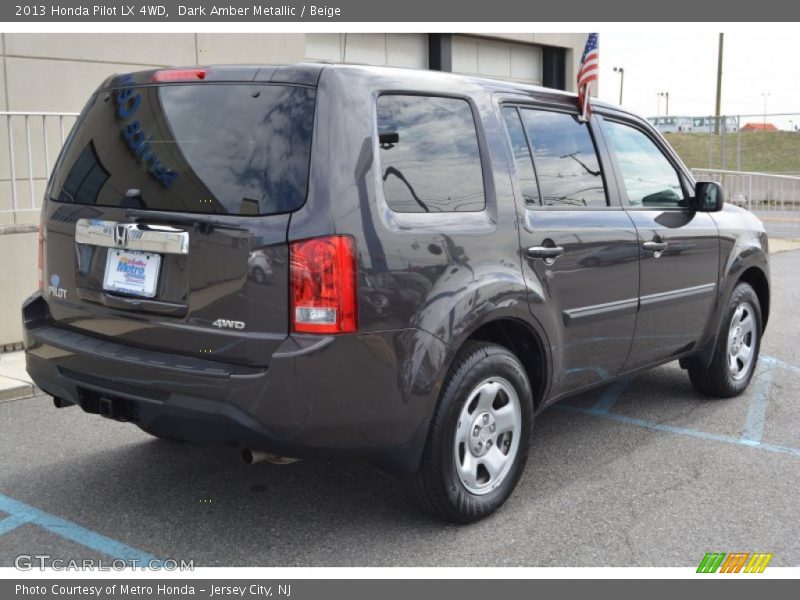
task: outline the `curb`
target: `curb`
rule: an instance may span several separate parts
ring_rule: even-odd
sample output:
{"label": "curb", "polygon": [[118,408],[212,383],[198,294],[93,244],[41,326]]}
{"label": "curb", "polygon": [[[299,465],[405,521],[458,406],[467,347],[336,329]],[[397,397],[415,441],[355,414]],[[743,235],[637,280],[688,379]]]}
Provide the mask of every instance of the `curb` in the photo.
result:
{"label": "curb", "polygon": [[0,402],[5,401],[17,400],[31,397],[35,395],[35,385],[1,376],[0,377]]}

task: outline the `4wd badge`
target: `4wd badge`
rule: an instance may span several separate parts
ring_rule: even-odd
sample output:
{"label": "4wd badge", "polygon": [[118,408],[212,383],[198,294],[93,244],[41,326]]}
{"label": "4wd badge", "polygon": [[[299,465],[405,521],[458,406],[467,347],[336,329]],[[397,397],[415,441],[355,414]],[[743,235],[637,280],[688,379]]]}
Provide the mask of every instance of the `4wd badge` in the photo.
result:
{"label": "4wd badge", "polygon": [[219,328],[225,328],[242,330],[245,329],[245,323],[241,321],[238,321],[220,318],[213,322],[212,325]]}

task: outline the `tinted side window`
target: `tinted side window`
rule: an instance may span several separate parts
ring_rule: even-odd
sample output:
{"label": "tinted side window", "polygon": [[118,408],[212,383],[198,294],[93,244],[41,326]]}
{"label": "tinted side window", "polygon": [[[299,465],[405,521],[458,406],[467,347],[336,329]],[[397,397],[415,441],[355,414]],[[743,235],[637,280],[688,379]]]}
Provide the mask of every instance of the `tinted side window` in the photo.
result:
{"label": "tinted side window", "polygon": [[607,207],[607,200],[601,170],[591,135],[586,125],[570,114],[529,109],[521,109],[521,114],[533,151],[543,204],[547,206]]}
{"label": "tinted side window", "polygon": [[542,204],[529,147],[517,109],[513,107],[505,107],[502,111],[512,148],[516,166],[516,171],[525,205],[538,205]]}
{"label": "tinted side window", "polygon": [[629,205],[635,207],[677,207],[686,205],[679,177],[673,166],[650,138],[640,130],[624,124],[606,121],[606,128],[612,149],[616,155],[621,169]]}
{"label": "tinted side window", "polygon": [[476,128],[470,106],[466,100],[440,97],[397,95],[384,95],[377,99],[377,120],[380,145],[380,165],[385,198],[390,208],[396,212],[454,212],[483,210],[485,204],[483,178]]}

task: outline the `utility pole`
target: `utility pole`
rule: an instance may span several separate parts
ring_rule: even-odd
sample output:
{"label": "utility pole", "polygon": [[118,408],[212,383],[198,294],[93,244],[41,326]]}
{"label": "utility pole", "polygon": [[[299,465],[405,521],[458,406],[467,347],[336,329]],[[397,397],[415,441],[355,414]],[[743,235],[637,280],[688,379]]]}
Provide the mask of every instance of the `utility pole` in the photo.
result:
{"label": "utility pole", "polygon": [[763,132],[767,132],[766,131],[767,107],[768,97],[772,94],[768,92],[765,92],[761,94],[764,99],[763,120]]}
{"label": "utility pole", "polygon": [[619,99],[619,104],[622,105],[623,99],[623,95],[624,73],[624,67],[614,67],[613,70],[614,72],[618,72],[620,76]]}
{"label": "utility pole", "polygon": [[723,60],[724,33],[719,33],[718,63],[716,92],[715,129],[715,135],[719,134],[720,125],[721,109],[722,74]]}

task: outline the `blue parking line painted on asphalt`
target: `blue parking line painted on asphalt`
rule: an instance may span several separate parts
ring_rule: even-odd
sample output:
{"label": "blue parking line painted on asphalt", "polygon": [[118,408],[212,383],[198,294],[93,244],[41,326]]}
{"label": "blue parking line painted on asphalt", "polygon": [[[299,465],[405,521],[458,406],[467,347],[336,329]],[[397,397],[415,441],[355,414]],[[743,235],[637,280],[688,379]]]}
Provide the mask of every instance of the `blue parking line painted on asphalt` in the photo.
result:
{"label": "blue parking line painted on asphalt", "polygon": [[794,448],[762,442],[744,442],[740,438],[665,424],[630,417],[614,413],[600,413],[593,410],[567,405],[556,405],[553,407],[559,410],[604,418],[625,424],[662,432],[677,434],[712,441],[720,442],[765,450],[771,452],[790,455],[800,457],[800,448]]}
{"label": "blue parking line painted on asphalt", "polygon": [[795,373],[800,373],[800,366],[764,354],[760,357],[762,368],[754,380],[752,394],[745,426],[740,438],[630,417],[610,412],[614,405],[630,382],[631,378],[622,380],[608,387],[594,405],[590,409],[564,404],[558,404],[553,407],[559,410],[610,419],[617,422],[658,431],[736,445],[756,448],[772,452],[800,457],[800,448],[796,448],[763,442],[762,440],[768,402],[772,389],[774,370],[777,366]]}
{"label": "blue parking line painted on asphalt", "polygon": [[31,521],[26,515],[10,515],[0,521],[0,535],[7,533]]}
{"label": "blue parking line painted on asphalt", "polygon": [[[137,566],[156,566],[161,563],[158,558],[62,518],[51,514],[0,493],[0,510],[11,515],[0,522],[0,533],[5,533],[25,523],[34,524],[58,536],[79,544],[108,556],[130,562],[135,561]],[[2,525],[9,521],[8,526],[12,529],[4,530]]]}
{"label": "blue parking line painted on asphalt", "polygon": [[615,382],[606,388],[600,397],[590,410],[594,413],[599,414],[604,414],[610,411],[627,388],[631,382],[631,378],[626,378]]}
{"label": "blue parking line painted on asphalt", "polygon": [[772,356],[768,355],[761,354],[760,358],[763,360],[765,359],[774,362],[774,364],[782,368],[790,371],[797,374],[800,374],[800,366],[787,362]]}
{"label": "blue parking line painted on asphalt", "polygon": [[769,356],[761,356],[760,368],[752,383],[752,392],[745,424],[740,437],[740,442],[747,445],[756,445],[761,442],[766,418],[766,414],[773,381],[773,372],[777,362]]}

